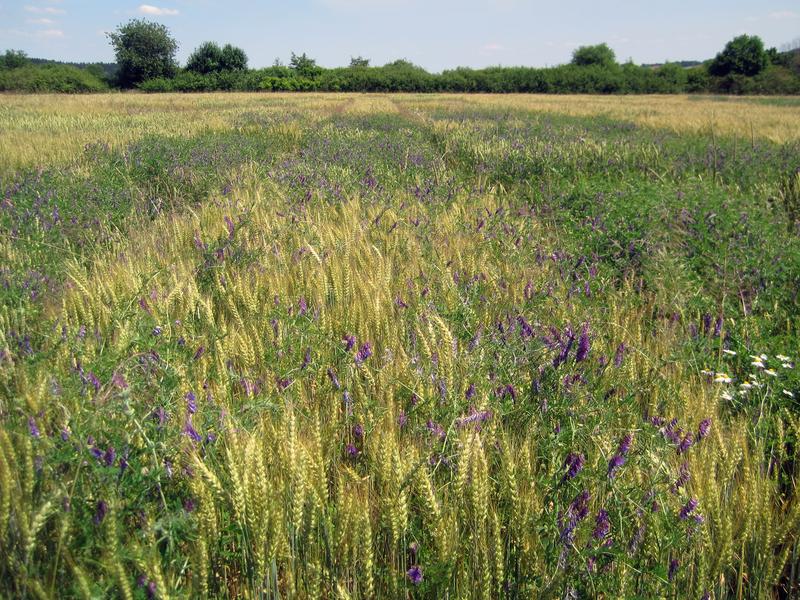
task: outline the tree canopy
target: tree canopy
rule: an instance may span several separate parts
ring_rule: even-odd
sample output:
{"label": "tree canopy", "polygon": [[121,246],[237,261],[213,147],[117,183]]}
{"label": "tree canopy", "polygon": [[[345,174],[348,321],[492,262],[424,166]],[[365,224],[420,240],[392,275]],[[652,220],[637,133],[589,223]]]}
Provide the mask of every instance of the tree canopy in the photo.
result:
{"label": "tree canopy", "polygon": [[195,73],[204,74],[219,72],[245,70],[247,66],[247,56],[242,49],[228,44],[221,48],[217,43],[208,41],[202,44],[192,52],[187,62],[186,69]]}
{"label": "tree canopy", "polygon": [[726,76],[730,74],[754,76],[766,68],[770,61],[761,39],[757,36],[740,35],[728,42],[723,50],[717,54],[709,66],[709,74],[716,76]]}
{"label": "tree canopy", "polygon": [[616,64],[616,59],[614,51],[605,43],[595,45],[578,47],[573,53],[572,64],[579,66],[589,66],[593,65],[605,67],[608,67]]}
{"label": "tree canopy", "polygon": [[174,76],[177,70],[175,56],[178,45],[165,25],[141,19],[133,19],[127,23],[118,27],[116,31],[107,34],[114,50],[119,68],[117,76],[119,84],[123,87],[131,87],[148,79]]}

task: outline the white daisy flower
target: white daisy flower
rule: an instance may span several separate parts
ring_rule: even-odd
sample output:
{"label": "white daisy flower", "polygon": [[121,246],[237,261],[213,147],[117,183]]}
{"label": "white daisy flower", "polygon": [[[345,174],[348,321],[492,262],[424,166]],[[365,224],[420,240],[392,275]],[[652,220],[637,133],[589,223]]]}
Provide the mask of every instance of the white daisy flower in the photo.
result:
{"label": "white daisy flower", "polygon": [[790,358],[784,355],[780,354],[778,354],[777,356],[776,354],[776,359],[782,362],[790,362]]}
{"label": "white daisy flower", "polygon": [[714,380],[717,383],[731,383],[732,381],[731,377],[729,376],[725,373],[718,373]]}
{"label": "white daisy flower", "polygon": [[766,369],[764,372],[765,374],[773,377],[777,377],[777,372],[772,369]]}
{"label": "white daisy flower", "polygon": [[744,390],[748,390],[752,389],[753,385],[748,381],[746,381],[739,386],[739,387]]}
{"label": "white daisy flower", "polygon": [[713,376],[714,374],[714,372],[710,370],[706,369],[703,369],[699,372],[701,372],[701,374],[708,376]]}
{"label": "white daisy flower", "polygon": [[732,395],[728,392],[726,391],[721,394],[721,398],[727,401],[729,401],[733,400],[733,395]]}
{"label": "white daisy flower", "polygon": [[790,391],[785,389],[784,388],[783,393],[790,398],[794,398],[794,394]]}
{"label": "white daisy flower", "polygon": [[793,367],[793,365],[792,364],[787,362],[782,364],[782,367],[788,369],[792,369]]}
{"label": "white daisy flower", "polygon": [[732,356],[736,356],[738,354],[735,351],[727,349],[723,349],[723,351],[724,353]]}
{"label": "white daisy flower", "polygon": [[765,365],[762,361],[758,360],[755,360],[751,363],[751,367],[752,366],[763,369],[764,367],[765,369]]}

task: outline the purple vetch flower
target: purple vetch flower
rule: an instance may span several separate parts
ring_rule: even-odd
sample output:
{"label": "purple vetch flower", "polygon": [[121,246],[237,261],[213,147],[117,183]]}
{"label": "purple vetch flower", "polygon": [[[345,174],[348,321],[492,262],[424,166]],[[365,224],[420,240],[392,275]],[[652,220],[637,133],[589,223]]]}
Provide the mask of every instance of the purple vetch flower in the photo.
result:
{"label": "purple vetch flower", "polygon": [[189,391],[185,396],[187,403],[187,410],[190,415],[196,414],[197,408],[196,401],[196,397],[193,391]]}
{"label": "purple vetch flower", "polygon": [[680,443],[677,450],[678,454],[684,453],[693,445],[694,441],[692,434],[687,434]]}
{"label": "purple vetch flower", "polygon": [[355,357],[355,361],[357,365],[363,364],[368,358],[372,356],[372,347],[370,342],[366,342],[361,345]]}
{"label": "purple vetch flower", "polygon": [[633,438],[630,433],[624,436],[620,441],[618,448],[618,453],[623,455],[627,455],[631,446]]}
{"label": "purple vetch flower", "polygon": [[101,387],[101,382],[93,372],[89,372],[87,376],[88,383],[89,381],[95,389],[95,393],[99,391]]}
{"label": "purple vetch flower", "polygon": [[668,579],[671,583],[674,579],[677,574],[680,564],[677,559],[672,559],[670,562],[668,572]]}
{"label": "purple vetch flower", "polygon": [[533,336],[533,328],[521,314],[517,319],[520,330],[520,335],[524,341],[525,340]]}
{"label": "purple vetch flower", "polygon": [[628,553],[631,555],[635,554],[641,544],[644,540],[646,529],[646,525],[643,523],[639,525],[636,531],[633,535],[628,545]]}
{"label": "purple vetch flower", "polygon": [[468,387],[465,393],[465,399],[470,400],[475,397],[476,393],[476,389],[474,383],[471,383]]}
{"label": "purple vetch flower", "polygon": [[569,453],[566,458],[564,464],[566,471],[562,478],[562,482],[573,479],[575,477],[579,474],[583,467],[586,459],[582,453]]}
{"label": "purple vetch flower", "polygon": [[697,435],[697,441],[701,440],[708,436],[711,427],[712,421],[710,418],[705,418],[699,425]]}
{"label": "purple vetch flower", "polygon": [[224,219],[229,236],[229,239],[233,239],[235,231],[234,223],[230,217],[226,215]]}
{"label": "purple vetch flower", "polygon": [[190,438],[193,442],[198,443],[202,441],[202,438],[195,429],[188,418],[183,429],[182,433]]}
{"label": "purple vetch flower", "polygon": [[407,576],[413,585],[419,585],[423,580],[423,573],[422,568],[418,565],[413,565],[406,571]]}
{"label": "purple vetch flower", "polygon": [[429,419],[426,424],[427,429],[431,434],[440,439],[444,439],[446,437],[446,433],[442,426],[430,419]]}
{"label": "purple vetch flower", "polygon": [[301,297],[299,300],[298,304],[299,310],[299,314],[302,316],[306,315],[308,308],[308,306],[305,298]]}
{"label": "purple vetch flower", "polygon": [[356,446],[352,444],[347,444],[346,448],[345,449],[346,454],[351,458],[356,458],[359,454],[360,453]]}
{"label": "purple vetch flower", "polygon": [[576,352],[576,362],[581,362],[587,358],[590,350],[591,343],[588,331],[588,323],[585,323],[582,327]]}
{"label": "purple vetch flower", "polygon": [[476,424],[478,427],[492,417],[492,412],[488,410],[479,411],[473,408],[469,415],[457,419],[456,422],[457,426],[462,427],[471,424]]}
{"label": "purple vetch flower", "polygon": [[336,374],[331,367],[327,369],[327,374],[330,380],[335,389],[339,390],[341,387],[340,383]]}
{"label": "purple vetch flower", "polygon": [[403,427],[406,425],[408,417],[404,410],[401,409],[397,420],[399,427]]}
{"label": "purple vetch flower", "polygon": [[561,340],[559,343],[560,349],[559,353],[553,360],[553,368],[556,368],[567,360],[568,357],[575,340],[574,334],[568,327],[566,331],[566,341]]}
{"label": "purple vetch flower", "polygon": [[194,360],[198,360],[202,357],[205,352],[205,348],[203,346],[199,346],[195,353],[193,357]]}
{"label": "purple vetch flower", "polygon": [[41,435],[40,431],[33,417],[32,416],[28,418],[28,427],[30,435],[37,440]]}
{"label": "purple vetch flower", "polygon": [[605,509],[601,509],[596,516],[595,527],[592,535],[595,540],[602,541],[608,537],[611,527],[610,521],[608,513]]}
{"label": "purple vetch flower", "polygon": [[69,440],[70,434],[69,430],[65,427],[61,429],[60,438],[65,442]]}
{"label": "purple vetch flower", "polygon": [[345,351],[350,352],[356,344],[356,337],[353,335],[344,335],[343,341],[345,344]]}
{"label": "purple vetch flower", "polygon": [[679,513],[679,517],[682,521],[688,519],[690,515],[694,512],[697,507],[699,503],[697,499],[692,498],[682,507]]}
{"label": "purple vetch flower", "polygon": [[359,440],[363,439],[364,433],[364,429],[362,425],[361,424],[357,424],[353,426],[352,431],[354,438],[355,438]]}
{"label": "purple vetch flower", "polygon": [[626,349],[624,342],[621,342],[618,346],[615,352],[614,361],[614,366],[619,369],[622,366]]}
{"label": "purple vetch flower", "polygon": [[582,521],[589,513],[588,504],[590,497],[589,491],[584,489],[576,495],[576,496],[559,519],[559,525],[561,528],[561,541],[566,545],[570,544],[573,540],[574,536],[574,531],[580,521]]}
{"label": "purple vetch flower", "polygon": [[306,369],[311,363],[311,348],[307,347],[304,354],[303,365],[302,363],[301,370],[302,370]]}
{"label": "purple vetch flower", "polygon": [[714,337],[718,337],[721,335],[723,327],[723,319],[722,315],[719,315],[716,320],[714,325],[714,329],[713,333]]}
{"label": "purple vetch flower", "polygon": [[684,462],[679,468],[679,473],[678,477],[671,487],[671,492],[676,493],[679,488],[684,487],[688,482],[690,478],[690,475],[688,462]]}
{"label": "purple vetch flower", "polygon": [[344,404],[345,412],[347,416],[352,416],[353,412],[353,404],[352,397],[348,390],[343,391],[343,400]]}
{"label": "purple vetch flower", "polygon": [[160,336],[163,332],[162,328],[159,326],[155,326],[152,331],[152,335],[155,336]]}
{"label": "purple vetch flower", "polygon": [[618,453],[613,455],[609,461],[607,475],[609,479],[613,479],[616,475],[618,470],[624,465],[626,461],[626,457],[623,455]]}
{"label": "purple vetch flower", "polygon": [[116,452],[113,446],[109,446],[103,455],[103,461],[105,465],[109,467],[113,465],[116,459]]}
{"label": "purple vetch flower", "polygon": [[93,518],[94,525],[99,525],[103,521],[107,514],[109,508],[107,502],[103,500],[97,501],[95,514]]}

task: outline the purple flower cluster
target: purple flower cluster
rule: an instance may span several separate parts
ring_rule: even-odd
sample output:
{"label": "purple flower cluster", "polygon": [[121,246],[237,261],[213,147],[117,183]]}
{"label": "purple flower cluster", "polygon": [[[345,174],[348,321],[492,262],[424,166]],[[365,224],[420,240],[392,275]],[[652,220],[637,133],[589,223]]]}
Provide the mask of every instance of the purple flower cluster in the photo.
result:
{"label": "purple flower cluster", "polygon": [[608,512],[604,509],[600,509],[595,520],[595,527],[592,536],[596,541],[605,541],[606,545],[610,545],[611,541],[609,537],[611,526]]}
{"label": "purple flower cluster", "polygon": [[413,585],[419,585],[423,580],[423,573],[422,568],[418,565],[413,565],[407,570],[406,574],[408,578]]}
{"label": "purple flower cluster", "polygon": [[616,475],[618,470],[625,464],[627,455],[630,449],[632,441],[632,434],[626,434],[620,441],[616,452],[609,461],[607,473],[608,478],[613,479]]}
{"label": "purple flower cluster", "polygon": [[355,361],[357,365],[363,364],[373,354],[372,350],[372,346],[370,342],[366,342],[361,345],[355,357]]}
{"label": "purple flower cluster", "polygon": [[588,503],[591,497],[588,490],[583,490],[577,494],[559,520],[559,524],[561,531],[560,537],[563,544],[568,546],[574,539],[574,532],[578,524],[585,519],[589,512]]}
{"label": "purple flower cluster", "polygon": [[566,471],[562,478],[562,482],[570,480],[577,476],[583,468],[586,459],[582,453],[569,453],[565,460],[564,466]]}
{"label": "purple flower cluster", "polygon": [[679,513],[679,517],[681,520],[685,520],[689,518],[695,510],[699,504],[698,499],[692,498],[682,507]]}

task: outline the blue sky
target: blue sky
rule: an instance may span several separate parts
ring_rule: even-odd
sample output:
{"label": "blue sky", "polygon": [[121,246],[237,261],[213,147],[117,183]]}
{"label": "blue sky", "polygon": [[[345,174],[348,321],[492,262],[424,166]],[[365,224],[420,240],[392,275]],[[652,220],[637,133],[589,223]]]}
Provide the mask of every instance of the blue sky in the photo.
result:
{"label": "blue sky", "polygon": [[569,62],[574,47],[607,41],[622,62],[630,58],[637,63],[710,58],[733,36],[743,33],[760,35],[768,46],[779,46],[800,37],[800,6],[796,0],[685,0],[660,2],[625,0],[551,0],[309,0],[248,2],[240,0],[148,0],[145,4],[120,0],[0,0],[0,48],[22,49],[31,56],[76,61],[113,61],[113,54],[104,33],[134,17],[144,17],[166,24],[180,44],[178,57],[183,63],[192,49],[204,41],[230,42],[245,49],[252,67],[267,66],[279,57],[286,63],[291,52],[306,53],[325,66],[347,65],[351,56],[363,55],[378,65],[403,57],[434,71],[460,66],[517,65],[545,66]]}

